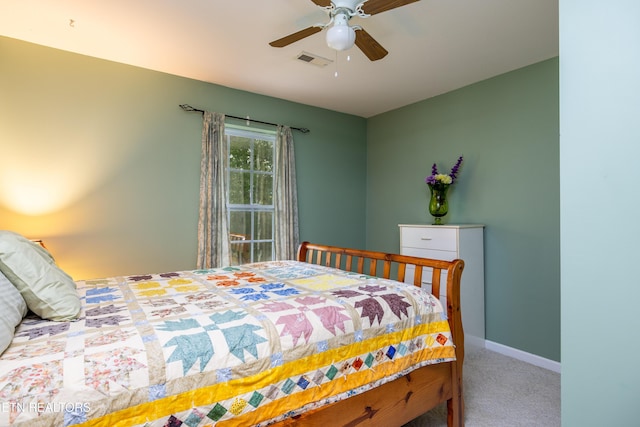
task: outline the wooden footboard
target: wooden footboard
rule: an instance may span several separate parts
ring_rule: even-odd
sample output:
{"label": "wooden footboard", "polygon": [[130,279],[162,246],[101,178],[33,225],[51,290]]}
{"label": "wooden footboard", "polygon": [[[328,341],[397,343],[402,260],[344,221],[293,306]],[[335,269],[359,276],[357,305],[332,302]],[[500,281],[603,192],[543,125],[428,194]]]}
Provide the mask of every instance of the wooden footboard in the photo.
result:
{"label": "wooden footboard", "polygon": [[[460,280],[464,264],[463,260],[445,261],[378,252],[335,247],[304,242],[299,247],[297,260],[405,282],[407,271],[413,271],[413,277],[409,278],[414,285],[421,286],[424,267],[432,273],[432,293],[439,297],[446,288],[447,314],[453,340],[456,346],[456,361],[426,366],[412,372],[404,377],[348,399],[286,421],[279,425],[293,425],[316,426],[337,425],[357,427],[366,426],[400,426],[447,400],[449,426],[464,426],[464,409],[462,393],[462,368],[464,357],[464,338],[460,308]],[[444,288],[440,285],[443,270],[447,272]]]}

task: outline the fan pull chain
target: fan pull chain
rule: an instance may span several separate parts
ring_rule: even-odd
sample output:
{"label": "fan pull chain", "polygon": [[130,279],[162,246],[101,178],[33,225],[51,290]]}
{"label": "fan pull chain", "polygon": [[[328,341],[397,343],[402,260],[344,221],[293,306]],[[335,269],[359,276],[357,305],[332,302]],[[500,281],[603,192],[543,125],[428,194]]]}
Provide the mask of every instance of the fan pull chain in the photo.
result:
{"label": "fan pull chain", "polygon": [[[335,54],[335,68],[334,77],[337,78],[339,74],[338,71],[338,52],[336,49]],[[347,62],[350,62],[350,58],[351,59],[349,54],[348,53],[346,58]]]}

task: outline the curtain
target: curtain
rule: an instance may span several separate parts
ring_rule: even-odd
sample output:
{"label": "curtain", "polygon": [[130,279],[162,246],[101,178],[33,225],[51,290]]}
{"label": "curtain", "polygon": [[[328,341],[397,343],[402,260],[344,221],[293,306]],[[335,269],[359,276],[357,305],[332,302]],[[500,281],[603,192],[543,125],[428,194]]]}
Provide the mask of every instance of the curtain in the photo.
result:
{"label": "curtain", "polygon": [[296,181],[296,174],[294,150],[293,135],[290,127],[281,125],[277,126],[276,147],[274,205],[275,215],[274,234],[275,259],[295,259],[299,242],[298,211]]}
{"label": "curtain", "polygon": [[228,160],[227,145],[225,139],[224,125],[225,115],[220,113],[203,112],[202,151],[200,186],[200,199],[198,229],[198,248],[196,265],[198,269],[203,269],[228,266],[230,262],[230,249],[228,219],[226,201],[226,182],[227,178],[226,167]]}

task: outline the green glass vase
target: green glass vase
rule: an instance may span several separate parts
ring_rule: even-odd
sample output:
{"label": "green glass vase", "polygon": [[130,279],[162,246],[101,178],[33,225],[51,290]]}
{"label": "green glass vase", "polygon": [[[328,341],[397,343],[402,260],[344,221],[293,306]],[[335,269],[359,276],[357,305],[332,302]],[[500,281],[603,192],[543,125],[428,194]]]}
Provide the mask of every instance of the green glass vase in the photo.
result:
{"label": "green glass vase", "polygon": [[447,192],[450,184],[428,184],[431,194],[429,205],[429,212],[434,218],[434,225],[442,225],[442,219],[448,212]]}

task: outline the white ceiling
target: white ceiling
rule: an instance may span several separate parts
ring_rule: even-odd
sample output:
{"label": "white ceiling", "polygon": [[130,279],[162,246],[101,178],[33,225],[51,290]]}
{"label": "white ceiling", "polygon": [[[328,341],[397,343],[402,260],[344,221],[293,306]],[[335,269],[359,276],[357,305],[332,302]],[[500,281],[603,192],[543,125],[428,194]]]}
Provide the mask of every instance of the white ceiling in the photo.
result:
{"label": "white ceiling", "polygon": [[[324,31],[283,48],[272,48],[269,42],[314,24],[327,22],[327,13],[308,0],[0,0],[0,35],[74,52],[342,112],[368,117],[406,105],[558,55],[558,0],[423,0],[363,19],[355,16],[350,23],[362,25],[389,53],[384,59],[372,63],[355,46],[350,51],[337,53],[325,45]],[[335,61],[323,68],[295,59],[303,50]]]}

